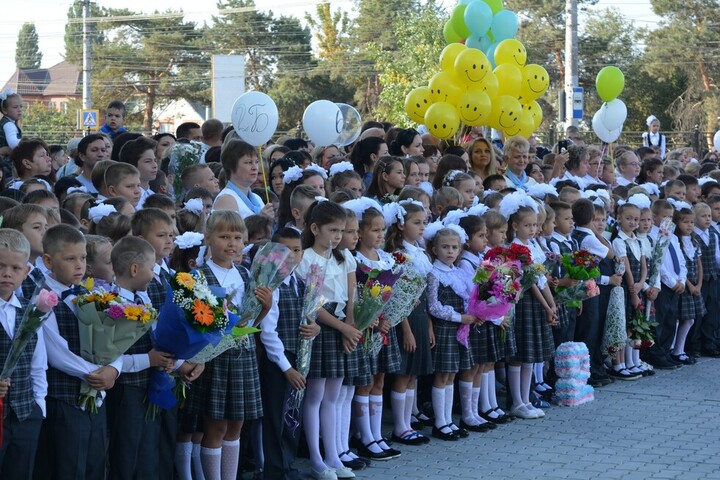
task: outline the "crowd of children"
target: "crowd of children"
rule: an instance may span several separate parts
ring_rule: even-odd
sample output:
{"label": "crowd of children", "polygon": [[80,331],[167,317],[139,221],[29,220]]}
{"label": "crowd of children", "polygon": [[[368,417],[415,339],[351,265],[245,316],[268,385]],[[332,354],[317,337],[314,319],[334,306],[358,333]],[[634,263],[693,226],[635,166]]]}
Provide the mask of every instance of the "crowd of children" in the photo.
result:
{"label": "crowd of children", "polygon": [[[368,121],[346,161],[337,147],[310,150],[305,141],[290,139],[259,153],[218,121],[181,126],[178,137],[162,134],[153,139],[124,131],[125,106],[113,101],[101,132],[68,144],[69,163],[57,162],[42,139],[23,139],[19,127],[4,129],[0,141],[5,176],[0,194],[0,362],[4,360],[36,285],[54,291],[61,301],[28,346],[10,379],[0,379],[5,414],[0,459],[0,478],[117,479],[236,479],[241,464],[251,463],[259,479],[301,478],[293,463],[302,442],[309,458],[312,479],[353,478],[373,462],[397,459],[404,447],[459,440],[474,434],[491,432],[514,419],[542,419],[553,401],[553,354],[563,341],[585,342],[590,353],[590,385],[599,388],[616,380],[629,381],[695,363],[698,356],[720,357],[720,320],[717,313],[720,282],[720,168],[709,160],[693,175],[686,172],[692,153],[661,161],[658,149],[615,146],[612,158],[599,148],[584,146],[576,131],[568,151],[540,156],[540,148],[519,137],[507,138],[501,150],[481,136],[435,157],[438,147],[416,131]],[[252,295],[261,303],[261,333],[205,363],[195,363],[155,349],[149,331],[123,355],[106,366],[83,360],[74,298],[83,293],[87,277],[131,302],[162,308],[175,272],[197,272],[232,295],[227,301],[239,307]],[[537,278],[506,317],[480,319],[469,311],[474,276],[489,248],[515,244],[528,248],[532,264],[581,249],[599,258],[599,293],[572,307],[558,301],[558,290],[576,285],[560,264]],[[370,350],[354,320],[359,275],[366,270],[392,271],[400,253],[427,284],[408,316],[394,326],[380,316],[372,327],[384,340],[378,352]],[[275,291],[262,287],[249,292],[249,266],[258,246],[269,241],[286,245],[298,265]],[[182,406],[148,415],[147,392],[152,369],[167,370],[191,384]],[[327,301],[315,320],[305,324],[302,314],[308,276],[316,264],[326,273],[321,293]],[[652,345],[634,343],[632,320],[642,314],[655,323]],[[10,94],[0,102],[4,125],[20,121],[22,98]],[[306,390],[296,426],[287,421],[285,399],[292,390]],[[172,152],[183,144],[198,146],[196,163],[179,171]],[[102,393],[96,413],[80,408],[81,381]],[[299,344],[313,338],[308,376],[298,372]],[[470,325],[467,342],[460,342],[458,331]],[[619,348],[608,348],[608,338],[619,339]],[[392,419],[387,435],[383,415]]]}

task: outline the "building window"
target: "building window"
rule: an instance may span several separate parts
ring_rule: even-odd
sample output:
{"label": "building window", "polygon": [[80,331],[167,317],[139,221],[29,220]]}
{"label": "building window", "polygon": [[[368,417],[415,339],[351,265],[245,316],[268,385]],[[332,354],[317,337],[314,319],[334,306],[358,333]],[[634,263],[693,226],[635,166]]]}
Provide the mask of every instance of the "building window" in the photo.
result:
{"label": "building window", "polygon": [[51,110],[57,110],[57,107],[55,102],[50,101],[48,104],[48,109]]}
{"label": "building window", "polygon": [[160,129],[159,133],[174,133],[175,128],[174,127],[174,123],[172,122],[161,122],[160,125]]}
{"label": "building window", "polygon": [[60,105],[60,111],[65,114],[68,110],[68,102],[61,102]]}

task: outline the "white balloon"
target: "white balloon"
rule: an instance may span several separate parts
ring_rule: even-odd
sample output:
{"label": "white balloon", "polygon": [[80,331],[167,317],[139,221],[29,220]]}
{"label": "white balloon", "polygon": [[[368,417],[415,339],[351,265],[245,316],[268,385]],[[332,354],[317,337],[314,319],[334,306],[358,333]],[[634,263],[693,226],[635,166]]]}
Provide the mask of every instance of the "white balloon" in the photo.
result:
{"label": "white balloon", "polygon": [[612,131],[621,127],[624,123],[627,117],[627,108],[622,100],[616,98],[609,102],[603,104],[600,110],[603,124],[608,130]]}
{"label": "white balloon", "polygon": [[327,146],[336,144],[344,126],[344,118],[339,106],[329,100],[317,100],[309,105],[305,110],[302,120],[303,129],[311,140],[317,146]]}
{"label": "white balloon", "polygon": [[337,139],[336,143],[341,146],[346,146],[351,144],[359,137],[361,128],[362,126],[361,117],[358,111],[353,107],[347,104],[341,103],[336,103],[343,116],[343,129]]}
{"label": "white balloon", "polygon": [[720,151],[720,130],[716,132],[713,138],[713,143],[716,151]]}
{"label": "white balloon", "polygon": [[271,139],[277,128],[279,115],[277,107],[273,100],[267,95],[263,93],[255,91],[250,91],[240,96],[235,102],[232,109],[231,118],[232,123],[235,130],[242,140],[254,146],[259,146],[264,144]]}
{"label": "white balloon", "polygon": [[604,142],[611,143],[618,139],[622,130],[622,125],[621,123],[620,128],[609,130],[604,124],[602,120],[603,117],[602,112],[602,108],[594,114],[592,121],[592,126],[593,130],[598,138]]}

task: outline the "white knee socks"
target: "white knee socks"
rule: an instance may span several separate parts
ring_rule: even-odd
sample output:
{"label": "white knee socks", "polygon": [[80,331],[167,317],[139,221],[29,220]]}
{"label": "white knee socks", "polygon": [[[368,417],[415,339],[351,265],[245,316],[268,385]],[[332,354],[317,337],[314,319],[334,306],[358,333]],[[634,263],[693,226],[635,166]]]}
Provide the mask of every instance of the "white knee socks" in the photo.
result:
{"label": "white knee socks", "polygon": [[192,449],[191,458],[192,470],[195,480],[205,480],[201,460],[201,452],[202,446],[198,443],[192,443]]}
{"label": "white knee socks", "polygon": [[679,323],[676,335],[673,352],[674,355],[680,355],[685,353],[684,349],[688,333],[692,326],[695,321],[689,320],[691,321],[683,321]]}
{"label": "white knee socks", "polygon": [[509,388],[512,398],[513,407],[520,407],[524,404],[521,393],[521,366],[510,365],[508,368],[508,380]]}
{"label": "white knee socks", "polygon": [[530,388],[532,381],[533,367],[533,363],[523,363],[521,366],[521,398],[523,403],[526,404],[530,403],[529,395],[530,393]]}
{"label": "white knee socks", "polygon": [[240,441],[239,440],[227,441],[222,441],[221,458],[221,476],[223,480],[233,480],[237,478],[237,473],[239,461],[240,445]]}
{"label": "white knee socks", "polygon": [[371,424],[369,402],[369,396],[361,395],[356,394],[354,398],[354,413],[355,428],[360,434],[362,443],[373,453],[381,453],[382,449],[376,444],[372,433]]}
{"label": "white knee socks", "polygon": [[411,427],[405,424],[405,405],[407,398],[406,392],[397,392],[393,390],[391,392],[391,403],[393,422],[393,433],[399,437]]}
{"label": "white knee socks", "polygon": [[176,444],[174,462],[180,480],[192,480],[191,458],[193,446],[191,442],[177,442]]}
{"label": "white knee socks", "polygon": [[209,448],[203,447],[202,446],[200,456],[204,475],[207,480],[221,480],[222,462],[222,448]]}
{"label": "white knee socks", "polygon": [[405,391],[406,398],[405,402],[404,419],[404,423],[407,429],[411,429],[413,407],[415,403],[416,395],[416,391],[413,389],[409,389]]}
{"label": "white knee socks", "polygon": [[453,425],[452,413],[454,398],[454,385],[451,383],[450,385],[446,385],[445,390],[445,419],[449,424]]}
{"label": "white knee socks", "polygon": [[445,387],[438,388],[436,387],[432,387],[432,400],[435,419],[435,428],[442,429],[443,433],[450,433],[442,428],[449,423],[446,419],[445,414]]}
{"label": "white knee socks", "polygon": [[461,405],[463,422],[469,425],[478,425],[479,423],[474,415],[477,407],[473,408],[473,383],[460,380],[458,382]]}

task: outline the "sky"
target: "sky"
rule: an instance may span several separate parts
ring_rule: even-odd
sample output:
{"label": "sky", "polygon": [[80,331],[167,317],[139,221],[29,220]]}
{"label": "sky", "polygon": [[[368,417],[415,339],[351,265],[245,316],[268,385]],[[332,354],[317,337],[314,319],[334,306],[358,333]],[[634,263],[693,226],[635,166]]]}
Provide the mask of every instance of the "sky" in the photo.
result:
{"label": "sky", "polygon": [[[0,86],[11,76],[15,69],[15,49],[18,33],[23,22],[34,22],[39,36],[40,49],[43,54],[41,67],[47,68],[62,61],[64,28],[71,0],[6,0],[11,4],[4,7],[4,14],[0,20]],[[144,0],[124,0],[120,2],[107,0],[94,0],[102,6],[123,7],[136,12],[150,13],[154,10],[163,11],[169,9],[184,11],[187,19],[199,22],[209,21],[212,14],[217,12],[215,0],[155,0],[151,2]],[[652,13],[649,0],[599,0],[597,8],[610,7],[620,9],[623,14],[636,22],[638,26],[652,28],[658,19]],[[277,14],[291,15],[303,18],[305,12],[314,11],[315,6],[320,3],[326,3],[326,0],[260,0],[255,3]],[[351,10],[355,0],[331,0],[333,10],[340,8]],[[455,4],[456,0],[442,0],[449,8]]]}

